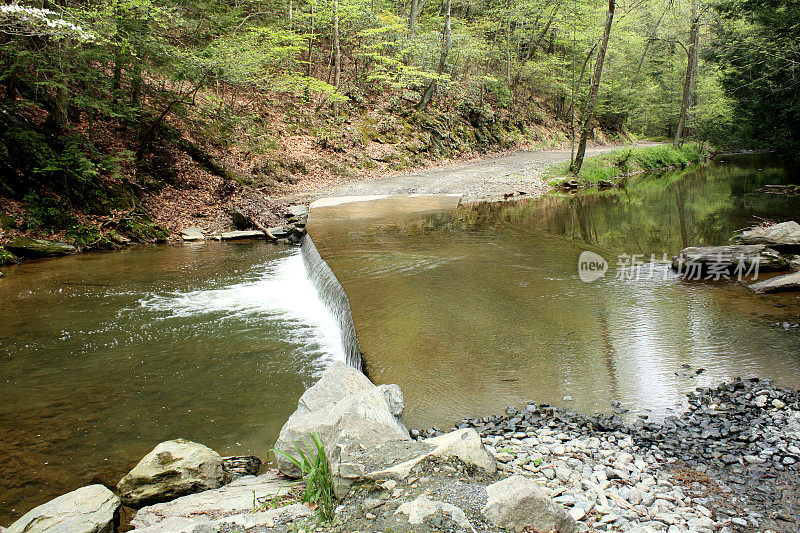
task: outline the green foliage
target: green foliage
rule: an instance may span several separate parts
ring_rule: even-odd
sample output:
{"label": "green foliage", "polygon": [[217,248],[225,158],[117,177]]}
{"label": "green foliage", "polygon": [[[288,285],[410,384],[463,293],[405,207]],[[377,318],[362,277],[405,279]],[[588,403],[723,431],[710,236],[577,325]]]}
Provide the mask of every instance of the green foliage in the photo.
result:
{"label": "green foliage", "polygon": [[62,202],[49,197],[42,197],[35,193],[30,193],[24,197],[24,218],[27,228],[32,230],[45,229],[56,229],[66,227],[75,222],[74,216]]}
{"label": "green foliage", "polygon": [[293,457],[282,451],[274,449],[270,451],[285,457],[301,470],[306,486],[302,496],[302,502],[317,505],[318,515],[322,520],[329,521],[333,519],[335,503],[332,478],[322,441],[317,433],[311,433],[312,446],[307,442],[303,442],[305,451],[298,441],[294,443],[298,453],[298,457]]}
{"label": "green foliage", "polygon": [[135,241],[145,243],[164,242],[169,235],[168,231],[155,224],[147,213],[133,212],[122,218],[119,224],[119,230],[126,234]]}
{"label": "green foliage", "polygon": [[10,252],[9,252],[4,248],[0,246],[0,266],[4,266],[16,263],[19,260]]}
{"label": "green foliage", "polygon": [[[355,117],[377,111],[376,104],[392,101],[389,113],[407,117],[432,79],[438,83],[431,108],[451,111],[468,102],[482,109],[513,116],[511,137],[485,126],[460,132],[460,123],[436,123],[437,137],[423,150],[401,148],[391,164],[396,170],[418,163],[423,157],[453,155],[471,146],[502,147],[522,138],[549,145],[566,142],[583,115],[605,14],[604,2],[535,0],[452,3],[452,49],[440,69],[445,15],[442,3],[420,1],[421,11],[411,28],[408,3],[383,0],[256,0],[249,2],[138,0],[79,2],[29,0],[29,6],[52,9],[36,13],[16,3],[0,12],[0,194],[18,199],[45,190],[69,209],[105,214],[124,205],[138,186],[151,191],[175,174],[175,145],[213,173],[234,180],[241,174],[223,167],[201,148],[210,146],[274,158],[280,153],[279,134],[311,135],[340,152],[355,148],[339,137],[359,126]],[[702,14],[700,59],[692,92],[688,129],[691,138],[721,146],[751,142],[775,145],[800,139],[800,99],[796,98],[799,18],[794,0],[721,0],[715,4],[716,20],[705,1],[698,0]],[[687,37],[692,0],[643,0],[621,4],[613,28],[595,115],[602,128],[644,136],[674,137],[687,65]],[[652,153],[625,160],[590,163],[583,174],[592,179],[614,172],[643,170],[670,159]],[[139,240],[160,240],[163,234],[135,216],[125,222]],[[55,223],[56,214],[33,202],[29,222],[40,227]],[[404,136],[364,129],[364,137],[395,145]],[[342,76],[338,87],[334,86],[334,40],[340,41]],[[551,129],[544,139],[528,139],[525,123]],[[434,125],[419,121],[405,125],[427,136]],[[276,125],[271,109],[280,108],[287,118],[285,128]],[[338,162],[325,162],[332,172],[348,175]],[[351,164],[366,167],[375,163],[367,160]]]}
{"label": "green foliage", "polygon": [[80,248],[85,248],[106,249],[114,247],[114,243],[101,233],[97,228],[89,227],[79,224],[75,224],[67,229],[64,234],[65,240],[70,243]]}
{"label": "green foliage", "polygon": [[715,29],[715,47],[709,58],[720,67],[723,88],[734,103],[736,122],[751,145],[755,142],[761,145],[782,148],[796,147],[800,142],[800,100],[797,96],[797,88],[800,81],[797,65],[800,60],[800,49],[796,46],[800,38],[800,9],[796,0],[723,0],[714,5],[721,18]]}
{"label": "green foliage", "polygon": [[[617,150],[600,155],[586,158],[578,177],[586,182],[593,183],[632,173],[654,171],[674,167],[682,168],[701,161],[700,146],[695,143],[686,143],[679,147],[672,145],[663,145]],[[552,165],[545,174],[550,177],[563,176],[569,174],[569,163]]]}

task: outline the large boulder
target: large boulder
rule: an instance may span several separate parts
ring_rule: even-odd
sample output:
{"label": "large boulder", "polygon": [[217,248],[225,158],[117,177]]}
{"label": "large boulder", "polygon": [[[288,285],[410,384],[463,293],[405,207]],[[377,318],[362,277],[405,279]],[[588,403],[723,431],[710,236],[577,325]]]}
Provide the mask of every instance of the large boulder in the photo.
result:
{"label": "large boulder", "polygon": [[796,271],[787,274],[781,275],[762,281],[748,285],[753,292],[760,293],[768,293],[800,290],[800,271]]}
{"label": "large boulder", "polygon": [[677,271],[678,275],[688,279],[719,279],[724,276],[735,278],[749,276],[759,272],[785,270],[789,268],[789,262],[776,251],[763,245],[730,245],[728,246],[700,247],[689,247],[682,250],[672,261],[672,268]]}
{"label": "large boulder", "polygon": [[785,249],[791,249],[800,247],[800,225],[795,220],[771,225],[760,226],[744,231],[733,239],[736,242],[743,244],[763,244],[780,250]]}
{"label": "large boulder", "polygon": [[233,516],[253,512],[255,508],[268,503],[277,495],[285,495],[301,487],[301,482],[287,480],[271,472],[260,476],[246,476],[220,488],[180,497],[173,500],[140,508],[131,522],[137,529],[158,526],[168,520],[184,519],[203,520],[217,520],[223,517]]}
{"label": "large boulder", "polygon": [[234,207],[231,211],[231,218],[233,223],[237,230],[246,230],[252,227],[253,225],[250,217],[240,210]]}
{"label": "large boulder", "polygon": [[120,499],[104,486],[98,484],[84,487],[58,497],[33,509],[11,525],[5,532],[10,533],[29,533],[49,531],[76,533],[114,533],[119,523]]}
{"label": "large boulder", "polygon": [[551,500],[538,486],[534,480],[520,475],[516,475],[487,486],[487,502],[482,511],[483,515],[493,524],[498,527],[515,532],[530,531],[536,531],[562,533],[577,533],[578,529],[577,523],[565,509]]}
{"label": "large boulder", "polygon": [[[387,442],[411,440],[407,428],[401,423],[404,406],[402,393],[396,385],[375,386],[359,371],[340,362],[336,362],[325,371],[318,382],[304,393],[298,403],[298,407],[283,427],[274,448],[292,455],[297,455],[295,443],[310,442],[310,435],[316,433],[321,438],[337,487],[345,477],[343,490],[365,473],[349,458],[360,451],[373,449]],[[298,468],[281,455],[277,454],[278,469],[289,477],[300,477],[301,473]]]}
{"label": "large boulder", "polygon": [[219,487],[224,483],[225,477],[222,458],[219,454],[204,445],[181,439],[177,439],[160,443],[137,464],[119,483],[117,487],[124,504],[130,507],[138,508],[145,505],[167,501],[181,496]]}
{"label": "large boulder", "polygon": [[5,248],[17,256],[28,258],[37,258],[52,257],[70,254],[77,251],[76,247],[66,243],[57,242],[40,239],[32,239],[24,237],[16,237],[6,244]]}

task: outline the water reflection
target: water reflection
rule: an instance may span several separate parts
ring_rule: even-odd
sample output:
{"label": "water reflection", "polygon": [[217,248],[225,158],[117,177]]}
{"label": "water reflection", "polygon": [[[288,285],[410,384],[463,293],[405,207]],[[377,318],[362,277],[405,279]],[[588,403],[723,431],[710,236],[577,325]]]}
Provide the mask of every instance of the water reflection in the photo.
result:
{"label": "water reflection", "polygon": [[[407,420],[412,426],[447,425],[461,417],[494,414],[506,406],[532,401],[568,405],[583,411],[607,410],[611,401],[619,401],[635,412],[647,410],[663,415],[681,404],[684,390],[740,375],[770,377],[786,385],[800,386],[800,336],[772,325],[776,322],[799,320],[797,295],[754,296],[743,286],[729,282],[696,284],[680,281],[662,264],[638,279],[614,276],[617,254],[640,254],[645,258],[676,254],[683,246],[725,243],[735,230],[757,222],[756,216],[779,221],[798,217],[800,200],[754,192],[765,184],[791,181],[797,175],[780,162],[743,161],[646,177],[632,181],[625,189],[498,204],[484,204],[420,213],[414,199],[384,199],[372,204],[347,204],[313,211],[310,229],[313,239],[350,296],[354,319],[370,376],[378,382],[399,383],[407,399]],[[577,258],[587,248],[603,254],[613,265],[605,278],[589,285],[577,279]],[[374,216],[350,218],[349,213],[371,211]]]}

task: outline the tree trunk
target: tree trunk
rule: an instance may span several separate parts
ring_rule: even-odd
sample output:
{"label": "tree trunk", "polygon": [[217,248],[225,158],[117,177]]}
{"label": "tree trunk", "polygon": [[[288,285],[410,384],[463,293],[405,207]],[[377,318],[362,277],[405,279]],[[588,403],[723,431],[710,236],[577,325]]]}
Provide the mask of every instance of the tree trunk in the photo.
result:
{"label": "tree trunk", "polygon": [[314,4],[313,1],[310,5],[310,34],[308,42],[307,59],[307,76],[310,78],[312,75],[313,70],[312,63],[312,51],[314,39]]}
{"label": "tree trunk", "polygon": [[573,92],[571,104],[567,114],[574,114],[575,101],[583,83],[587,66],[596,47],[598,43],[595,43],[590,50],[584,60],[582,65],[580,74],[578,79],[573,90]]}
{"label": "tree trunk", "polygon": [[65,81],[56,87],[53,111],[54,114],[53,119],[55,125],[55,129],[59,132],[63,132],[67,128],[69,120],[68,117],[68,93],[67,88],[64,84],[67,82]]}
{"label": "tree trunk", "polygon": [[669,9],[667,7],[662,13],[655,25],[652,33],[653,37],[648,39],[646,43],[639,62],[633,79],[631,83],[631,88],[632,90],[635,86],[641,71],[642,67],[647,55],[648,51],[653,39],[657,37],[657,32],[664,17]]}
{"label": "tree trunk", "polygon": [[114,56],[114,60],[112,84],[112,105],[115,110],[118,105],[121,87],[122,67],[122,60],[120,51],[115,47]]}
{"label": "tree trunk", "polygon": [[507,10],[506,17],[506,72],[507,83],[510,87],[512,81],[511,77],[512,65],[511,40],[511,26],[512,2],[508,2],[506,8]]}
{"label": "tree trunk", "polygon": [[338,90],[340,86],[341,76],[341,54],[340,43],[339,20],[339,0],[335,0],[334,3],[333,37],[334,57],[334,87]]}
{"label": "tree trunk", "polygon": [[[437,75],[441,76],[445,70],[447,58],[449,54],[452,42],[451,29],[451,0],[445,0],[445,21],[443,35],[442,51],[439,64],[437,68]],[[421,111],[425,109],[429,103],[435,92],[437,87],[437,79],[433,78],[430,82],[422,98],[416,108]]]}
{"label": "tree trunk", "polygon": [[545,26],[541,31],[536,39],[529,44],[529,47],[527,57],[528,60],[532,60],[535,56],[537,50],[542,47],[542,42],[548,33],[558,11],[554,9],[554,10],[547,22]]}
{"label": "tree trunk", "polygon": [[687,66],[684,84],[680,115],[679,121],[677,127],[674,141],[675,145],[680,145],[686,128],[686,120],[689,108],[692,102],[692,91],[694,74],[696,66],[696,52],[699,29],[699,17],[697,9],[697,0],[693,0],[692,9],[692,14],[690,23],[689,44],[687,51]]}
{"label": "tree trunk", "polygon": [[67,127],[69,121],[68,112],[68,92],[67,83],[70,78],[69,74],[65,71],[64,50],[59,43],[58,52],[58,56],[60,75],[60,82],[56,85],[52,111],[53,115],[52,118],[56,131],[63,132]]}
{"label": "tree trunk", "polygon": [[143,82],[141,60],[137,57],[133,62],[133,70],[131,84],[131,105],[136,108],[140,107],[141,101],[141,91]]}
{"label": "tree trunk", "polygon": [[575,159],[572,164],[570,169],[574,174],[578,174],[582,166],[589,134],[591,129],[604,62],[612,26],[615,9],[615,0],[608,0],[608,12],[602,40],[597,56],[593,78],[585,113],[582,124],[580,141],[578,147]]}
{"label": "tree trunk", "polygon": [[414,36],[419,10],[420,0],[411,0],[410,10],[409,14],[408,23],[408,29],[410,34]]}

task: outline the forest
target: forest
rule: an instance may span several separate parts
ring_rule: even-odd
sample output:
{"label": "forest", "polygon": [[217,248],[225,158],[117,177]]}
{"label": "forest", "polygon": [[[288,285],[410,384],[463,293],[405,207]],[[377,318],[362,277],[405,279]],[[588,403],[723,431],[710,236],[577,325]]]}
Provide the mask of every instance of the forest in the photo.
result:
{"label": "forest", "polygon": [[[29,227],[70,226],[60,207],[101,216],[135,210],[143,194],[208,176],[219,178],[222,197],[241,185],[268,192],[285,190],[310,172],[343,175],[374,169],[402,170],[436,158],[530,144],[540,147],[578,145],[574,171],[587,142],[608,137],[643,138],[681,143],[685,138],[721,149],[740,148],[790,150],[800,142],[800,48],[800,3],[796,0],[285,0],[149,0],[71,1],[18,2],[0,6],[0,189],[5,211],[24,212]],[[76,223],[72,241],[92,241],[99,236]],[[332,153],[310,161],[296,153]],[[189,176],[187,160],[200,171]]]}

